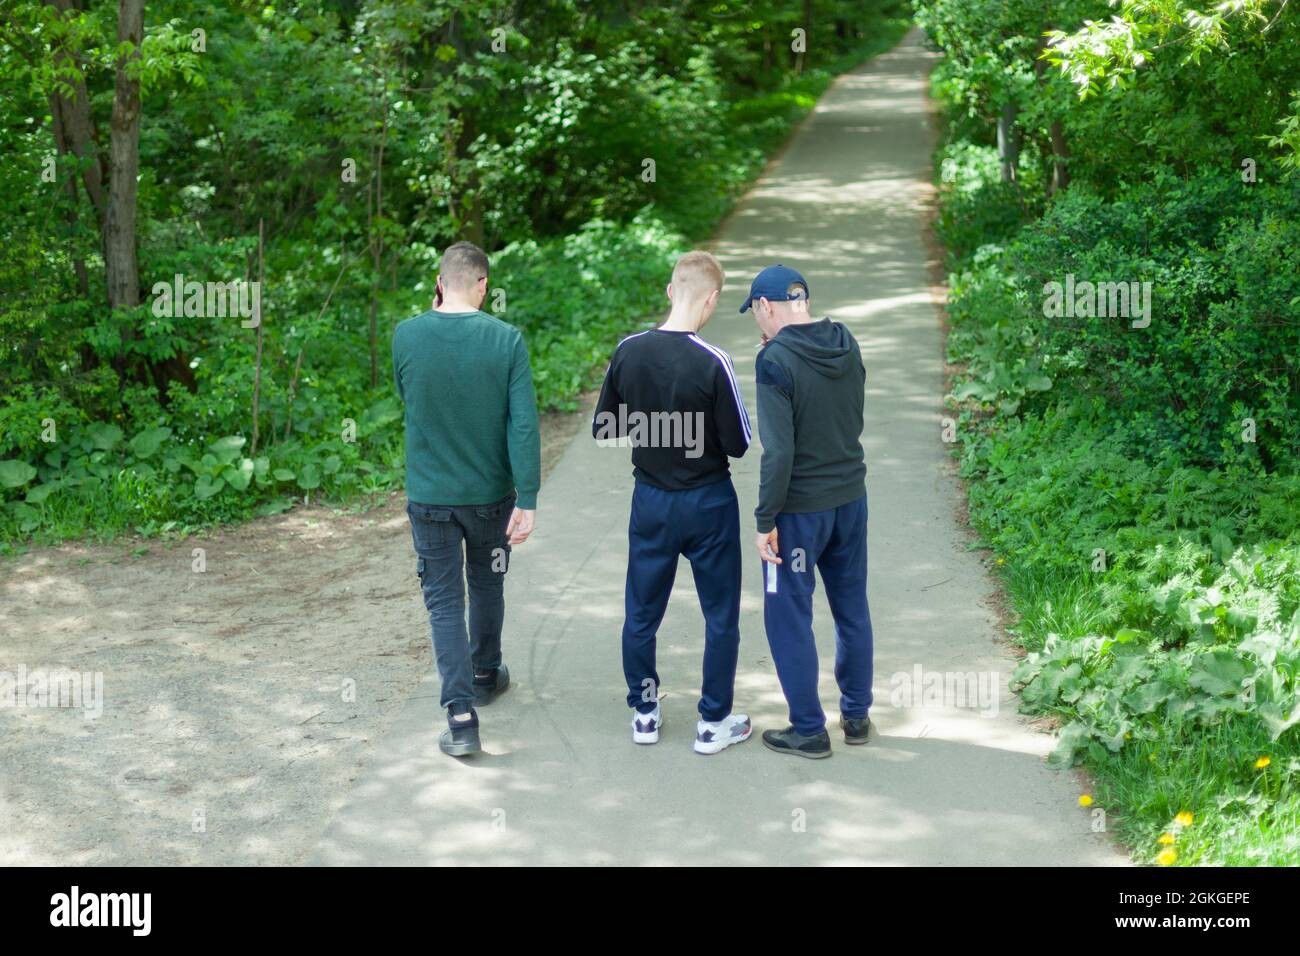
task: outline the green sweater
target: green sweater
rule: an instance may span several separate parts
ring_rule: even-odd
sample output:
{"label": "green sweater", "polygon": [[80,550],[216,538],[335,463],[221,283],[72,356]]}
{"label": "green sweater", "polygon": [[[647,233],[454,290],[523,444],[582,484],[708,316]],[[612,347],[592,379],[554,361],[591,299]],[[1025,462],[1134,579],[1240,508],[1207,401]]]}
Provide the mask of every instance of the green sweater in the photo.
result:
{"label": "green sweater", "polygon": [[488,504],[517,492],[517,508],[534,510],[540,483],[540,442],[537,412],[528,355],[519,330],[481,311],[454,314],[430,311],[401,322],[394,332],[392,350],[396,389],[405,406],[406,492],[411,502],[435,505]]}

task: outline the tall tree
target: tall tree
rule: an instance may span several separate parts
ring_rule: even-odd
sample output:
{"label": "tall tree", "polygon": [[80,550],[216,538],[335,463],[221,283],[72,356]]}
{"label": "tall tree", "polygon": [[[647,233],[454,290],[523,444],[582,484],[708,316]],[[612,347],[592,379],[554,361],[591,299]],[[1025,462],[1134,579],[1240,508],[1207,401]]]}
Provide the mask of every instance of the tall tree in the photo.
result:
{"label": "tall tree", "polygon": [[119,0],[117,35],[119,45],[115,71],[114,97],[111,125],[109,191],[105,221],[105,255],[109,308],[135,308],[140,302],[136,232],[141,106],[140,79],[134,68],[140,59],[143,28],[143,0]]}

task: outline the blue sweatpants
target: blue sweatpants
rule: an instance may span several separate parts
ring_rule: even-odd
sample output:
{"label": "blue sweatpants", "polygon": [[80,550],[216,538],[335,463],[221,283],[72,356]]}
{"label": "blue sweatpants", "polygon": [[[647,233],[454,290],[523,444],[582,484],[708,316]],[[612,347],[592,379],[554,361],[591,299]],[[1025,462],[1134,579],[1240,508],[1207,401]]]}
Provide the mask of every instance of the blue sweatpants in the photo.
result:
{"label": "blue sweatpants", "polygon": [[840,709],[844,717],[865,718],[872,702],[873,638],[867,595],[867,501],[866,496],[832,510],[808,513],[782,513],[775,516],[781,565],[764,562],[765,629],[779,679],[789,707],[789,720],[798,734],[817,735],[825,729],[826,718],[818,696],[818,658],[812,626],[815,583],[814,567],[820,572],[835,625],[836,637],[835,676],[841,692]]}
{"label": "blue sweatpants", "polygon": [[739,609],[741,582],[741,556],[738,503],[730,478],[698,488],[671,492],[637,480],[632,498],[622,651],[629,705],[643,712],[653,711],[661,685],[656,667],[656,637],[671,594],[680,554],[686,557],[691,565],[697,595],[705,620],[702,692],[698,710],[703,721],[719,721],[731,712],[739,642]]}

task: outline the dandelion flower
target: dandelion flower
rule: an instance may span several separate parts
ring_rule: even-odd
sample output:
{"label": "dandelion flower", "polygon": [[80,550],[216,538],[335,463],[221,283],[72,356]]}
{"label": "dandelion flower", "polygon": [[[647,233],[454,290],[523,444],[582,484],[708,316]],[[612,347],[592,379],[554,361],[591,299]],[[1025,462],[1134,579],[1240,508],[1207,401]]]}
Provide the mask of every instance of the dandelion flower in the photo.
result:
{"label": "dandelion flower", "polygon": [[1161,866],[1168,866],[1174,863],[1177,858],[1177,853],[1173,848],[1168,848],[1158,853],[1154,861]]}
{"label": "dandelion flower", "polygon": [[1254,765],[1256,769],[1263,769],[1267,767],[1271,764],[1271,758],[1268,756],[1261,756],[1256,761]]}
{"label": "dandelion flower", "polygon": [[1079,796],[1078,801],[1079,806],[1086,807],[1092,805],[1093,801],[1092,795],[1084,794]]}
{"label": "dandelion flower", "polygon": [[1175,842],[1175,837],[1170,833],[1166,832],[1161,834],[1157,841],[1159,844],[1168,846]]}
{"label": "dandelion flower", "polygon": [[1177,814],[1175,818],[1175,823],[1181,827],[1187,827],[1192,825],[1194,818],[1192,813],[1184,810]]}

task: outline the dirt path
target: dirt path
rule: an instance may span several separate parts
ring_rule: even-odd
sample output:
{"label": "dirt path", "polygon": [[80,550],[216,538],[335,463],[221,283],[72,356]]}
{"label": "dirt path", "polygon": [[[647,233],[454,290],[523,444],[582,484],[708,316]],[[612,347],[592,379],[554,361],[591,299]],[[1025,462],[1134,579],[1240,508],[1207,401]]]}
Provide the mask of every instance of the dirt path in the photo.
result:
{"label": "dirt path", "polygon": [[[0,707],[0,864],[278,864],[298,862],[318,840],[368,756],[430,666],[430,653],[402,496],[395,495],[378,507],[358,515],[316,506],[181,542],[135,542],[43,549],[0,564],[0,675],[68,670],[102,677],[102,700],[88,693],[84,702],[103,714],[87,720],[82,708]],[[586,415],[549,416],[544,424],[545,465],[552,467]],[[195,572],[195,548],[203,548],[206,571]]]}

